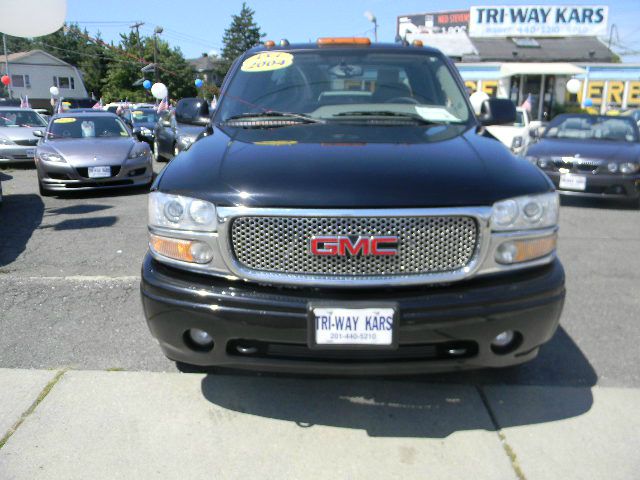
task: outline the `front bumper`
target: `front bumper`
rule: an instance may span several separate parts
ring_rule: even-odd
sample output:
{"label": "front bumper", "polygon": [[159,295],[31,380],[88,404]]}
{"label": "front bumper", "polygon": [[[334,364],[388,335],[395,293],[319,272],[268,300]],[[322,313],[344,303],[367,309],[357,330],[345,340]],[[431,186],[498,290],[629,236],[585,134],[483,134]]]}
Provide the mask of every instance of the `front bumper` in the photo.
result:
{"label": "front bumper", "polygon": [[[161,264],[147,254],[142,267],[141,295],[148,326],[167,357],[173,360],[196,365],[277,371],[340,374],[404,374],[507,366],[525,362],[535,357],[540,346],[552,337],[557,327],[565,296],[563,268],[558,260],[544,266],[458,282],[447,286],[380,288],[361,290],[273,287],[186,272]],[[341,305],[346,302],[391,301],[398,304],[398,349],[389,351],[313,350],[308,348],[307,303],[320,301]],[[490,345],[493,337],[506,330],[516,330],[522,337],[518,347],[508,353],[494,353]],[[186,333],[190,327],[205,330],[213,336],[215,344],[210,352],[191,348]],[[240,353],[240,348],[252,353]]]}
{"label": "front bumper", "polygon": [[34,163],[34,154],[36,149],[35,145],[31,146],[13,145],[0,145],[0,163],[16,163],[21,162],[30,163]]}
{"label": "front bumper", "polygon": [[78,191],[109,188],[128,187],[148,185],[152,181],[153,175],[153,170],[150,156],[134,159],[128,159],[120,165],[111,165],[112,176],[104,178],[88,178],[86,171],[87,167],[77,167],[65,162],[47,162],[37,159],[36,164],[39,178],[45,190],[58,192],[67,191]]}
{"label": "front bumper", "polygon": [[640,174],[629,175],[611,174],[594,174],[581,172],[578,174],[586,177],[586,189],[582,191],[560,189],[559,185],[561,172],[542,170],[551,180],[554,184],[558,193],[565,195],[595,198],[625,199],[632,200],[640,198]]}

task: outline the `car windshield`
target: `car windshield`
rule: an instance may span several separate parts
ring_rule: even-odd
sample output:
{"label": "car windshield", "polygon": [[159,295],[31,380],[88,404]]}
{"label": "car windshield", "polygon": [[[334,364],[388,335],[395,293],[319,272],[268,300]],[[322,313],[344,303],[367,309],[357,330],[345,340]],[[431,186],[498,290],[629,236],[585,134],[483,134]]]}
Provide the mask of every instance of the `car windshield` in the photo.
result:
{"label": "car windshield", "polygon": [[155,123],[158,119],[158,115],[155,110],[135,110],[131,112],[132,121],[135,123]]}
{"label": "car windshield", "polygon": [[40,115],[33,111],[15,109],[17,110],[4,111],[0,111],[0,127],[42,127],[47,125]]}
{"label": "car windshield", "polygon": [[551,122],[544,135],[545,138],[571,139],[584,140],[603,140],[625,142],[638,142],[638,132],[632,119],[624,117],[588,116],[574,116],[558,117]]}
{"label": "car windshield", "polygon": [[522,111],[517,110],[516,113],[516,121],[514,122],[514,126],[521,127],[525,125],[524,114]]}
{"label": "car windshield", "polygon": [[396,117],[412,117],[429,122],[459,124],[465,123],[472,117],[462,90],[444,59],[436,54],[410,52],[382,52],[371,49],[334,49],[328,48],[309,51],[285,51],[264,52],[248,57],[236,71],[219,105],[215,120],[223,123],[235,117],[257,114],[264,116],[272,112],[301,114],[312,119],[333,120],[370,121],[372,116],[385,116],[389,122]]}
{"label": "car windshield", "polygon": [[64,139],[99,138],[130,137],[129,133],[122,121],[111,116],[103,115],[98,115],[94,116],[72,117],[62,117],[54,119],[51,123],[47,136],[50,139]]}

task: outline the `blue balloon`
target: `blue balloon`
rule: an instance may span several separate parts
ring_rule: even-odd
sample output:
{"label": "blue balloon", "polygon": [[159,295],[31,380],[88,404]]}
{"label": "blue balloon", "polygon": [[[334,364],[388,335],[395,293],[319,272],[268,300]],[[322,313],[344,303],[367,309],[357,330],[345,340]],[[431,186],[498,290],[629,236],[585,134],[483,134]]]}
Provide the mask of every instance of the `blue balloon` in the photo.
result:
{"label": "blue balloon", "polygon": [[593,100],[589,98],[588,98],[584,100],[584,105],[585,107],[589,107],[593,106]]}
{"label": "blue balloon", "polygon": [[199,78],[195,80],[195,85],[197,88],[201,88],[203,85],[203,81]]}
{"label": "blue balloon", "polygon": [[152,84],[153,83],[149,80],[144,80],[143,85],[144,88],[147,89],[147,90],[151,88]]}

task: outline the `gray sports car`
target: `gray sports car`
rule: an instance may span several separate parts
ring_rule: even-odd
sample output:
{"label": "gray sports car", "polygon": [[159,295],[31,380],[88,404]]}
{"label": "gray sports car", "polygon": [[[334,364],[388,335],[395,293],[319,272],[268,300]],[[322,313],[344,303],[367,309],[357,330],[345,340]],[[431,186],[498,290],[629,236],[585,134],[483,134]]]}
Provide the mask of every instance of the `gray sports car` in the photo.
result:
{"label": "gray sports car", "polygon": [[37,148],[35,158],[41,195],[46,196],[56,192],[132,186],[149,186],[153,180],[152,158],[150,149],[148,145],[135,139],[120,118],[110,113],[102,113],[81,112],[79,113],[66,113],[53,116],[46,131],[35,131],[34,135],[42,138]]}

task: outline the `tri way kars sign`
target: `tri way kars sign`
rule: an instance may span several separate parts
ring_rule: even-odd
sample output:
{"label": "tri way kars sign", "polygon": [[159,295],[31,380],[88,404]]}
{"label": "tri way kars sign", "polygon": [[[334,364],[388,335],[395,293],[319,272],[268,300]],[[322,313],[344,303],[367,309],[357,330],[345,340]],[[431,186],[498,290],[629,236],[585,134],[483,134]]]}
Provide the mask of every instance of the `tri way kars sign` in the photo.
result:
{"label": "tri way kars sign", "polygon": [[529,36],[533,37],[556,36],[595,36],[607,34],[608,16],[608,6],[562,6],[540,5],[520,5],[518,6],[473,6],[470,11],[469,28],[470,37],[513,36]]}

